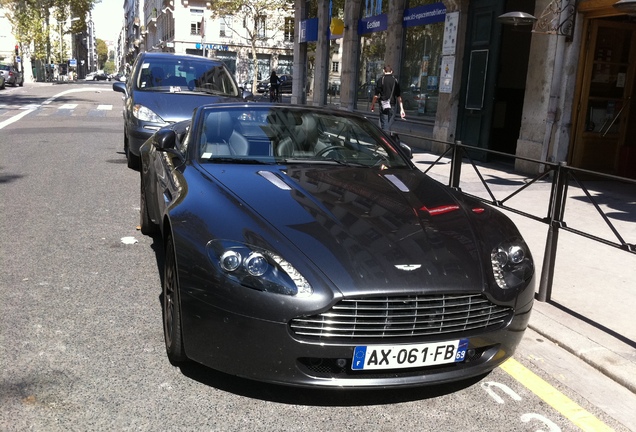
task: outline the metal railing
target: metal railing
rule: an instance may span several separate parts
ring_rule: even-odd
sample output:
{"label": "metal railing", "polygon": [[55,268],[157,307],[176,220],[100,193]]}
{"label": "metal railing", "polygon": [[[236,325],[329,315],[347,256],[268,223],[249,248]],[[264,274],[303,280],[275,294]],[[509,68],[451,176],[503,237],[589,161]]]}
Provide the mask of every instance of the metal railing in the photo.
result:
{"label": "metal railing", "polygon": [[[591,193],[588,184],[593,181],[611,182],[611,185],[621,184],[628,188],[636,185],[636,180],[568,166],[564,163],[552,163],[462,144],[461,142],[451,143],[413,135],[400,133],[400,137],[408,137],[447,147],[424,172],[428,173],[444,159],[450,159],[450,166],[448,176],[448,185],[466,195],[493,206],[546,224],[548,228],[543,263],[537,300],[544,302],[550,301],[551,297],[559,233],[562,230],[614,247],[629,253],[636,254],[636,242],[628,243],[616,225]],[[541,172],[537,175],[524,178],[522,185],[511,191],[507,189],[504,197],[497,197],[480,170],[480,164],[482,170],[489,167],[489,163],[475,162],[475,154],[486,158],[493,157],[505,160],[523,161],[530,164],[536,164]],[[602,237],[587,230],[570,227],[565,219],[565,211],[568,198],[568,189],[572,185],[579,187],[611,233],[613,238]],[[537,184],[549,186],[549,198],[546,203],[546,214],[542,216],[533,214],[509,205],[510,200]],[[463,191],[460,187],[463,165],[472,167],[488,195],[487,198]],[[636,188],[627,192],[631,195],[636,209]],[[630,217],[629,223],[636,223],[636,211]],[[608,193],[606,183],[604,192]]]}

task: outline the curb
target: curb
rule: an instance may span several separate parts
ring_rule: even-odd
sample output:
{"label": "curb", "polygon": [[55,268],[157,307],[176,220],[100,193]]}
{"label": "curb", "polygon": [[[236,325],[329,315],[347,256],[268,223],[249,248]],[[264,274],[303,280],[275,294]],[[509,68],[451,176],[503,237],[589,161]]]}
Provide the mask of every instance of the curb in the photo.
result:
{"label": "curb", "polygon": [[566,326],[547,315],[543,309],[551,306],[539,303],[535,301],[529,325],[532,330],[569,352],[575,355],[619,384],[636,394],[636,364],[617,353],[601,345],[582,334]]}

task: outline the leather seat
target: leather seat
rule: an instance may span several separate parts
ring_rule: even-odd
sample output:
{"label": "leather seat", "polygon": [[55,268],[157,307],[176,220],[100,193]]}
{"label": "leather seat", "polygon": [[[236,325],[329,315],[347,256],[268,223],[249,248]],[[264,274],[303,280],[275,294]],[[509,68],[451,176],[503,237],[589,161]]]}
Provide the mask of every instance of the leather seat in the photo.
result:
{"label": "leather seat", "polygon": [[202,143],[203,153],[209,153],[213,156],[247,155],[249,152],[249,143],[246,138],[235,130],[234,122],[231,116],[228,112],[214,112],[209,114],[205,121],[204,132],[202,136]]}

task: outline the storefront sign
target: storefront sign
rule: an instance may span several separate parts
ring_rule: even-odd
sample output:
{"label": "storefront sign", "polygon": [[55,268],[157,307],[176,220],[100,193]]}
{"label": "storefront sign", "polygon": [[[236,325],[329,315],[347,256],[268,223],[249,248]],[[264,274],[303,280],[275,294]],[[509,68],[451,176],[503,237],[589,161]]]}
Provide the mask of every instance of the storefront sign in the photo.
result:
{"label": "storefront sign", "polygon": [[312,42],[316,42],[318,39],[318,18],[312,18],[310,19],[302,20],[300,23],[299,39],[298,43]]}
{"label": "storefront sign", "polygon": [[404,27],[411,27],[431,24],[445,21],[446,12],[446,8],[443,3],[433,3],[435,4],[426,5],[405,9],[403,19],[403,23]]}
{"label": "storefront sign", "polygon": [[388,27],[388,19],[386,14],[381,14],[383,15],[378,15],[361,19],[358,23],[358,34],[368,34],[381,31],[386,31]]}
{"label": "storefront sign", "polygon": [[453,12],[446,15],[444,31],[443,44],[443,48],[442,55],[451,55],[455,54],[457,38],[458,31],[459,17],[459,12]]}
{"label": "storefront sign", "polygon": [[202,49],[202,47],[206,47],[204,48],[208,50],[225,51],[229,51],[229,47],[228,45],[210,44],[204,44],[196,43],[195,45],[196,49]]}

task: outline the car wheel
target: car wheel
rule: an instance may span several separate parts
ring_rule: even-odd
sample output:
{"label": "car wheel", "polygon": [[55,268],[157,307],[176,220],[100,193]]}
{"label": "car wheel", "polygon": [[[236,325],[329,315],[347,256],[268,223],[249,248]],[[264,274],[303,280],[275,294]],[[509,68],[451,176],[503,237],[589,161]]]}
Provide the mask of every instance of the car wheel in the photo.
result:
{"label": "car wheel", "polygon": [[177,266],[173,241],[171,236],[167,236],[166,242],[163,288],[163,322],[166,351],[170,362],[174,364],[183,362],[187,359],[183,345],[182,332],[182,326],[180,306],[180,297],[178,283]]}
{"label": "car wheel", "polygon": [[22,80],[19,84],[20,88],[21,87],[24,85],[24,81]]}
{"label": "car wheel", "polygon": [[127,164],[128,168],[139,171],[140,167],[140,157],[133,154],[130,150],[129,145],[129,141],[125,132],[124,137],[124,150],[127,160]]}
{"label": "car wheel", "polygon": [[128,168],[138,171],[139,171],[140,167],[140,157],[135,155],[128,149],[127,154],[127,164]]}
{"label": "car wheel", "polygon": [[140,229],[143,235],[152,235],[156,234],[159,230],[159,226],[157,224],[153,223],[149,216],[148,212],[148,208],[146,202],[146,196],[144,184],[143,179],[143,175],[142,173],[140,184]]}

